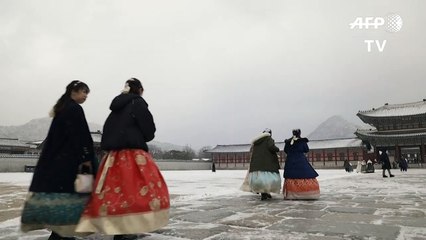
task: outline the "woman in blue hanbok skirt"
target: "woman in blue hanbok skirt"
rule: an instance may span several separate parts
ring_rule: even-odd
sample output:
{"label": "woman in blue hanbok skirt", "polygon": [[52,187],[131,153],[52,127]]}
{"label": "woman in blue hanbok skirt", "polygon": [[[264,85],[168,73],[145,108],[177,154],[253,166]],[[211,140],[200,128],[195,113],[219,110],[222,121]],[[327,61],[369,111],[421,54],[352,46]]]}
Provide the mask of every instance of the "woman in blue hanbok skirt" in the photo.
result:
{"label": "woman in blue hanbok skirt", "polygon": [[288,155],[287,156],[284,168],[284,184],[283,189],[284,199],[318,199],[320,195],[320,190],[318,182],[316,178],[318,174],[311,165],[305,155],[309,150],[307,143],[309,139],[300,137],[301,133],[300,129],[295,129],[293,132],[293,137],[289,139],[285,140],[284,152]]}

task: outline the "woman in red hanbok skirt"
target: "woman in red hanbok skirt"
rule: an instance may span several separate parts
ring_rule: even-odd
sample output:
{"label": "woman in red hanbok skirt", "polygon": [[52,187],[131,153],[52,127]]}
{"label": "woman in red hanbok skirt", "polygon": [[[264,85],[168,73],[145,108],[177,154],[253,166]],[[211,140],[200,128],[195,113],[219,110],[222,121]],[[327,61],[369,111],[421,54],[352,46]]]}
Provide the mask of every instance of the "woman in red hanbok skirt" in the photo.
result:
{"label": "woman in red hanbok skirt", "polygon": [[126,86],[122,93],[113,100],[110,107],[112,111],[105,122],[101,144],[102,149],[108,151],[102,162],[96,178],[94,191],[77,227],[77,232],[98,232],[110,235],[115,235],[114,240],[132,238],[127,235],[154,231],[168,224],[170,206],[168,188],[149,151],[146,143],[154,138],[155,125],[147,104],[141,96],[143,91],[142,85],[138,79],[133,78],[126,81]]}
{"label": "woman in red hanbok skirt", "polygon": [[283,191],[284,199],[297,200],[295,199],[311,200],[318,199],[320,195],[320,190],[318,182],[316,178],[318,174],[311,165],[305,155],[309,150],[307,143],[309,139],[300,137],[301,133],[300,129],[295,129],[293,132],[293,137],[289,139],[285,140],[285,144],[284,151],[287,155],[284,168],[284,182]]}

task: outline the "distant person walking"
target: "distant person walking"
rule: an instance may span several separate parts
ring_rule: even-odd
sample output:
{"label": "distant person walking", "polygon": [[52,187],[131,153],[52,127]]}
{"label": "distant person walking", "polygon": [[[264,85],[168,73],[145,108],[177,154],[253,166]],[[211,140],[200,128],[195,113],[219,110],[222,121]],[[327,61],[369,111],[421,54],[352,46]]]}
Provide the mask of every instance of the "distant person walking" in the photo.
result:
{"label": "distant person walking", "polygon": [[318,182],[316,178],[318,174],[311,165],[305,155],[309,150],[307,138],[301,138],[301,133],[300,129],[294,129],[292,132],[293,136],[285,141],[284,151],[287,155],[287,157],[284,168],[284,182],[283,191],[284,199],[318,199],[320,195],[320,190]]}
{"label": "distant person walking", "polygon": [[380,160],[382,164],[383,176],[383,178],[387,178],[387,174],[386,176],[385,172],[387,170],[389,174],[389,177],[394,177],[393,173],[392,175],[390,170],[391,168],[391,164],[388,156],[387,151],[386,149],[381,150],[383,151],[379,151],[380,155]]}
{"label": "distant person walking", "polygon": [[272,197],[270,193],[279,193],[281,186],[281,178],[279,172],[280,167],[277,154],[279,152],[279,148],[275,146],[275,142],[272,137],[272,131],[269,129],[265,129],[262,134],[256,137],[252,142],[252,146],[251,159],[249,168],[248,181],[250,188],[252,192],[261,193],[261,200],[265,200]]}
{"label": "distant person walking", "polygon": [[170,201],[167,185],[148,150],[147,142],[153,140],[156,129],[152,115],[148,109],[148,105],[142,97],[144,90],[140,81],[134,77],[126,81],[124,89],[121,94],[114,98],[110,106],[111,112],[104,125],[101,146],[103,150],[108,151],[101,164],[95,183],[95,189],[78,225],[77,232],[98,232],[114,236],[114,240],[123,239],[137,239],[135,234],[154,231],[168,224]]}
{"label": "distant person walking", "polygon": [[44,141],[42,151],[36,166],[31,184],[29,188],[29,196],[24,205],[21,220],[21,230],[27,231],[45,228],[52,230],[49,240],[69,239],[73,239],[75,227],[79,220],[85,205],[89,198],[89,194],[84,194],[76,193],[74,186],[74,182],[79,169],[84,165],[88,167],[92,166],[94,159],[93,141],[88,126],[83,109],[80,105],[85,102],[90,91],[88,86],[83,82],[76,80],[66,86],[66,90],[54,106],[50,114],[53,119],[51,123],[47,137]]}
{"label": "distant person walking", "polygon": [[344,161],[344,167],[346,172],[351,172],[352,171],[351,168],[352,167],[349,161],[347,159],[345,160]]}
{"label": "distant person walking", "polygon": [[400,171],[407,171],[408,167],[408,162],[406,158],[402,158],[404,159],[401,159],[399,163]]}

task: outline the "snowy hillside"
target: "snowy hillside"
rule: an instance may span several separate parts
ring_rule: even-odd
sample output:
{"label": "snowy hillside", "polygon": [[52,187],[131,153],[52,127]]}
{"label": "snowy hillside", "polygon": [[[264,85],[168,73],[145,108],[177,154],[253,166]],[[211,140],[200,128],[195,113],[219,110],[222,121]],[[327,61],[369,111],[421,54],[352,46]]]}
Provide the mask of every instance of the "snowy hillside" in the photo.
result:
{"label": "snowy hillside", "polygon": [[318,127],[306,137],[311,140],[331,139],[340,138],[351,138],[356,137],[354,133],[359,127],[354,124],[349,122],[340,116],[336,115],[329,118],[318,126]]}
{"label": "snowy hillside", "polygon": [[[22,125],[16,126],[0,126],[0,138],[17,138],[22,141],[36,141],[43,140],[47,135],[52,119],[48,117],[44,118],[34,119]],[[175,145],[175,144],[153,141],[148,144],[156,146],[164,151],[177,150],[183,150],[184,146]],[[99,130],[102,131],[102,125],[94,123],[89,123],[89,127],[92,132],[95,132]]]}
{"label": "snowy hillside", "polygon": [[[16,126],[0,126],[0,137],[17,138],[24,141],[34,141],[43,140],[46,136],[49,129],[52,118],[46,117],[44,118],[34,119],[29,121],[29,122],[22,125]],[[94,131],[102,130],[102,126],[98,124],[93,123],[89,123],[89,127],[91,131],[96,132]]]}

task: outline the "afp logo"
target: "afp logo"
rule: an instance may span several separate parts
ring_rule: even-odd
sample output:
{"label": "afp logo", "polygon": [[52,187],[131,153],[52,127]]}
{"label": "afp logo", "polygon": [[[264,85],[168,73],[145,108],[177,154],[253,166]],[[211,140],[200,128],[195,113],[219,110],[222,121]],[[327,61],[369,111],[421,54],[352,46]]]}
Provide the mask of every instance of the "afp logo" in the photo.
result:
{"label": "afp logo", "polygon": [[[368,29],[376,30],[384,28],[387,32],[394,33],[398,32],[402,29],[403,23],[402,17],[397,14],[390,14],[385,17],[356,17],[354,21],[349,24],[351,30],[365,30],[363,29],[370,30]],[[364,41],[364,43],[367,44],[367,52],[372,52],[376,45],[378,52],[383,52],[386,46],[387,40],[375,40],[369,39]]]}
{"label": "afp logo", "polygon": [[351,30],[352,29],[378,29],[384,27],[386,31],[393,33],[399,32],[402,28],[403,24],[403,21],[401,16],[397,14],[389,14],[388,16],[384,17],[357,17],[353,22],[349,24]]}

